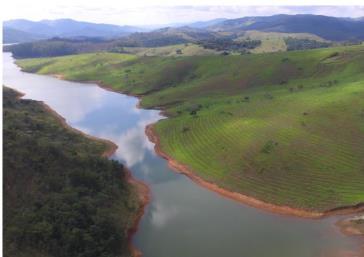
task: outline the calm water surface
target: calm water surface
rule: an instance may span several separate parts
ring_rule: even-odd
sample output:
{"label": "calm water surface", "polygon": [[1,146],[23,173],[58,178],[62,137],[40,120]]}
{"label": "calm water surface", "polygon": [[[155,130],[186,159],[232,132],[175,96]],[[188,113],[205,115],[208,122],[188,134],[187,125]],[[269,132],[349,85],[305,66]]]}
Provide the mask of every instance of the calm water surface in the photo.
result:
{"label": "calm water surface", "polygon": [[157,111],[136,109],[137,99],[132,97],[104,90],[96,85],[62,81],[51,77],[21,72],[9,54],[5,52],[3,63],[3,83],[26,94],[24,98],[43,101],[65,118],[68,124],[89,134],[114,141],[119,147],[113,158],[127,165],[135,177],[145,182],[150,186],[152,199],[140,224],[139,229],[134,238],[134,243],[143,253],[145,257],[276,257],[310,257],[335,256],[342,250],[357,249],[358,242],[341,234],[334,225],[336,217],[319,220],[309,220],[283,216],[255,209],[222,197],[195,184],[184,176],[174,173],[167,165],[166,161],[157,156],[153,150],[153,145],[149,142],[144,133],[145,126],[162,118]]}

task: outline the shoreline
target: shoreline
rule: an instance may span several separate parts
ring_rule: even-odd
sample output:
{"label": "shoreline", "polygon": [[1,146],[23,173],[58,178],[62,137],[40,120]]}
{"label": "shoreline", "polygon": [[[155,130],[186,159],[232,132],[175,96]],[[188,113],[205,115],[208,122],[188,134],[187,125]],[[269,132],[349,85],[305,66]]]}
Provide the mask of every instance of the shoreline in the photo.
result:
{"label": "shoreline", "polygon": [[37,101],[40,102],[47,112],[51,113],[61,124],[64,128],[72,131],[91,140],[103,143],[107,145],[107,149],[101,154],[102,157],[109,158],[115,153],[118,147],[115,143],[109,140],[100,138],[90,135],[89,135],[84,132],[73,127],[69,125],[64,117],[59,114],[49,106],[45,103],[42,101]]}
{"label": "shoreline", "polygon": [[282,215],[296,216],[302,218],[319,219],[334,215],[341,215],[352,214],[364,211],[364,202],[354,206],[339,207],[322,212],[318,212],[295,208],[287,206],[281,206],[270,203],[236,192],[230,191],[221,187],[214,183],[209,182],[203,179],[193,172],[185,165],[179,163],[167,154],[161,150],[160,142],[159,138],[153,129],[153,124],[148,124],[145,129],[145,133],[150,141],[155,144],[154,148],[156,153],[167,161],[170,168],[177,172],[186,176],[197,184],[222,196],[250,206],[259,209]]}
{"label": "shoreline", "polygon": [[137,247],[133,245],[132,241],[134,236],[138,230],[140,222],[145,213],[145,208],[149,203],[151,198],[150,195],[150,191],[148,185],[142,181],[135,179],[132,175],[131,171],[126,167],[124,167],[125,172],[126,172],[128,177],[127,180],[131,185],[133,185],[138,193],[137,195],[138,195],[140,203],[137,213],[134,219],[133,224],[128,230],[128,242],[130,251],[133,257],[141,257],[142,253]]}
{"label": "shoreline", "polygon": [[364,232],[363,228],[358,227],[364,225],[359,225],[352,222],[356,220],[359,219],[364,221],[364,213],[361,217],[360,215],[348,218],[343,219],[336,222],[336,224],[340,229],[340,231],[344,234],[348,236],[359,236],[364,237]]}
{"label": "shoreline", "polygon": [[[148,186],[142,181],[140,181],[133,177],[131,172],[124,164],[122,169],[126,174],[126,179],[129,184],[133,186],[137,193],[137,197],[139,198],[139,203],[140,205],[133,219],[132,226],[127,230],[128,238],[128,246],[132,256],[137,257],[141,257],[142,255],[141,251],[136,248],[132,243],[132,239],[134,235],[138,229],[139,223],[144,214],[145,207],[149,203],[150,199],[150,191]],[[115,153],[118,147],[115,143],[109,140],[93,136],[71,126],[67,123],[65,118],[58,113],[43,101],[36,101],[40,103],[45,110],[47,112],[54,116],[56,120],[60,122],[61,126],[68,130],[72,131],[91,140],[99,142],[106,144],[106,149],[101,155],[102,157],[109,158]],[[17,98],[20,99],[26,95],[26,94],[19,91],[15,89],[11,88],[13,90],[17,92],[18,94]]]}
{"label": "shoreline", "polygon": [[[149,188],[144,182],[140,181],[133,177],[131,171],[123,164],[123,170],[126,174],[127,180],[128,183],[133,186],[137,193],[137,197],[139,198],[139,203],[140,205],[133,219],[132,226],[127,230],[128,238],[128,246],[133,257],[142,257],[142,252],[135,247],[132,243],[132,239],[134,235],[138,230],[139,222],[144,214],[144,210],[146,206],[150,201]],[[100,138],[93,136],[87,134],[71,126],[67,123],[65,118],[59,114],[42,101],[40,102],[48,112],[55,116],[58,121],[60,121],[61,125],[65,128],[69,130],[73,131],[83,136],[92,140],[104,143],[107,145],[107,149],[101,154],[102,157],[109,158],[115,153],[118,147],[115,143],[109,140]]]}

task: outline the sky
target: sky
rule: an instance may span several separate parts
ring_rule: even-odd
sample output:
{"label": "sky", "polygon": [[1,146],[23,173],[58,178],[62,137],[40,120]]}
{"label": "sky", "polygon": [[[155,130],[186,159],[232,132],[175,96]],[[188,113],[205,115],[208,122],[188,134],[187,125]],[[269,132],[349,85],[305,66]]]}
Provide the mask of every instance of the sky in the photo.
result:
{"label": "sky", "polygon": [[[21,0],[12,0],[8,1],[4,1],[2,9],[2,19],[5,20],[22,18],[33,20],[49,19],[70,18],[78,20],[100,23],[107,23],[121,25],[135,25],[140,26],[188,23],[198,21],[203,21],[218,18],[237,18],[245,16],[264,16],[276,14],[318,14],[341,17],[364,17],[364,5],[360,6],[356,5],[348,6],[332,6],[328,5],[322,6],[310,6],[264,5],[264,2],[272,4],[272,1],[258,0],[253,1],[257,6],[241,5],[240,1],[229,0],[221,1],[223,5],[213,0],[201,0],[177,2],[164,0],[160,1],[124,0],[101,0],[97,1],[87,0],[33,0],[29,1]],[[296,5],[300,1],[295,1]]]}

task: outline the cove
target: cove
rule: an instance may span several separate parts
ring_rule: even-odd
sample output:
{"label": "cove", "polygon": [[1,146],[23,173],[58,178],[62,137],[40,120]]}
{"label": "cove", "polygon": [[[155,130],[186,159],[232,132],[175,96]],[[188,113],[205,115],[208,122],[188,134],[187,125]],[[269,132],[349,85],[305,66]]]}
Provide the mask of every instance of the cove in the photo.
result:
{"label": "cove", "polygon": [[185,176],[176,173],[169,168],[166,161],[155,154],[153,145],[145,135],[145,126],[162,118],[156,110],[137,109],[137,98],[105,90],[92,83],[88,84],[64,81],[51,77],[21,72],[8,52],[3,54],[3,84],[24,93],[24,98],[43,101],[59,114],[65,118],[68,124],[90,135],[110,140],[119,146],[112,158],[124,163],[131,171],[135,178],[144,182],[149,186],[151,193],[151,200],[139,225],[139,229],[133,238],[133,244],[147,257],[199,257],[203,256],[216,257],[220,256],[233,257],[237,256],[256,257],[339,257],[346,252],[356,250],[359,246],[359,240],[342,235],[334,223],[342,217],[335,216],[318,220],[304,219],[279,215],[253,208],[225,198],[195,184]]}

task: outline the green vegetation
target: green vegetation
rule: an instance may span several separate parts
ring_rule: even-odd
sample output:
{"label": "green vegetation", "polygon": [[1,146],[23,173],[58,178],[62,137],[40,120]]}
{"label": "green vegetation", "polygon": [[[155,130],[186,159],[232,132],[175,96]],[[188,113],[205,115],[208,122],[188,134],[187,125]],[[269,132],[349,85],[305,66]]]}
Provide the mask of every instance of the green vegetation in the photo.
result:
{"label": "green vegetation", "polygon": [[103,40],[90,38],[86,39],[66,39],[54,38],[52,39],[34,42],[24,43],[5,46],[3,50],[12,52],[13,56],[16,58],[25,58],[48,57],[61,56],[75,54],[91,52],[104,51],[112,49],[112,43]]}
{"label": "green vegetation", "polygon": [[320,42],[315,40],[305,39],[298,39],[289,37],[285,39],[285,42],[287,46],[287,50],[289,51],[296,50],[302,50],[319,48],[323,48],[331,46],[331,43],[325,42]]}
{"label": "green vegetation", "polygon": [[[329,44],[329,42],[315,35],[307,33],[287,33],[271,32],[251,31],[247,31],[241,36],[234,40],[236,41],[247,40],[257,40],[261,41],[261,45],[249,51],[252,53],[264,53],[282,51],[286,51],[288,46],[286,39],[288,38],[299,41],[302,40],[308,40],[313,41],[318,43]],[[301,49],[295,49],[296,51]],[[288,49],[289,50],[294,50],[294,49]],[[310,48],[315,48],[314,46]]]}
{"label": "green vegetation", "polygon": [[204,48],[209,49],[214,49],[218,51],[239,51],[243,53],[247,52],[248,49],[253,49],[260,45],[262,41],[258,40],[246,40],[234,41],[230,38],[226,37],[228,38],[222,38],[212,39],[200,42],[200,43]]}
{"label": "green vegetation", "polygon": [[271,203],[319,211],[323,211],[340,206],[352,205],[364,201],[364,158],[364,45],[356,46],[238,56],[148,57],[135,57],[106,53],[54,58],[19,60],[18,64],[25,70],[45,74],[62,73],[66,79],[85,81],[90,80],[99,80],[103,83],[123,92],[142,95],[142,106],[148,108],[163,108],[169,117],[157,123],[154,128],[160,137],[162,150],[206,180],[233,191],[239,192]]}
{"label": "green vegetation", "polygon": [[284,33],[270,32],[248,31],[241,33],[218,32],[214,33],[187,28],[170,28],[160,30],[156,32],[142,33],[136,33],[120,39],[108,40],[97,38],[81,38],[77,39],[55,38],[41,41],[5,46],[4,49],[13,53],[14,57],[19,58],[53,57],[84,53],[101,52],[124,53],[135,54],[139,56],[183,56],[227,54],[261,53],[278,51],[310,49],[331,46],[332,43],[312,34],[302,33]]}
{"label": "green vegetation", "polygon": [[138,56],[190,56],[207,55],[220,54],[220,52],[210,49],[206,49],[199,45],[191,43],[184,43],[186,44],[181,44],[159,47],[153,47],[149,48],[145,47],[124,47],[118,50],[122,53],[134,54]]}
{"label": "green vegetation", "polygon": [[97,257],[130,256],[130,250],[128,246],[128,230],[133,224],[135,216],[140,204],[135,189],[127,181],[122,165],[114,161],[108,160],[100,155],[108,148],[105,142],[91,140],[65,127],[38,102],[29,100],[18,100],[19,95],[15,91],[5,88],[3,102],[3,115],[4,119],[3,134],[4,139],[3,150],[4,167],[3,171],[4,213],[4,256],[22,257],[33,256],[71,257],[92,256]]}

